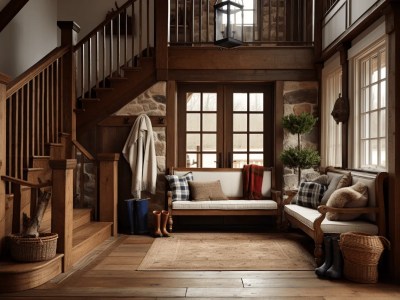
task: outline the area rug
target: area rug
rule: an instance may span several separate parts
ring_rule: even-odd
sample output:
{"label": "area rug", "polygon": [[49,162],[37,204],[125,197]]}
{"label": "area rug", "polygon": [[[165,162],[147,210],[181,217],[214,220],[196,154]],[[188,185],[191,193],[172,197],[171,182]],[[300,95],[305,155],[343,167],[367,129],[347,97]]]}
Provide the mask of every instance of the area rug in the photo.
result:
{"label": "area rug", "polygon": [[295,234],[267,233],[195,233],[176,233],[172,236],[168,238],[156,238],[148,252],[138,268],[138,270],[218,270],[313,270],[315,267],[314,259],[310,253],[301,243],[305,240],[302,236]]}

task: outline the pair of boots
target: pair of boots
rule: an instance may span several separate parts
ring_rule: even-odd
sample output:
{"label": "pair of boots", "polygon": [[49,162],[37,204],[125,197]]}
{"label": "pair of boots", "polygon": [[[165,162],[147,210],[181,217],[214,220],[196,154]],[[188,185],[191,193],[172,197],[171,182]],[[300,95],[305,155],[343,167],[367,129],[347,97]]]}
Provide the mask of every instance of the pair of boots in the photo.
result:
{"label": "pair of boots", "polygon": [[153,213],[155,222],[154,227],[154,237],[169,237],[170,235],[166,228],[169,216],[169,212],[165,210],[159,211],[154,209]]}
{"label": "pair of boots", "polygon": [[316,273],[318,277],[334,279],[338,279],[342,276],[342,272],[343,260],[339,244],[339,237],[324,236],[325,256],[325,262],[319,267],[315,269],[315,273]]}

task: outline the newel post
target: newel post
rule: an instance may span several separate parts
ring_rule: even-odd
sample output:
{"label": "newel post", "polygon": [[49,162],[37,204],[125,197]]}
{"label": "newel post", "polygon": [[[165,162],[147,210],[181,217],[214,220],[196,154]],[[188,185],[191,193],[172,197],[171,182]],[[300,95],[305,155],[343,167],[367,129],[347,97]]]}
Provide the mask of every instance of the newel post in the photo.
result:
{"label": "newel post", "polygon": [[119,153],[103,153],[99,154],[98,153],[99,169],[99,220],[103,222],[113,222],[112,231],[112,235],[115,236],[117,235],[118,223],[117,211],[118,197],[118,167]]}
{"label": "newel post", "polygon": [[73,154],[71,141],[76,139],[76,117],[75,113],[76,105],[76,74],[75,70],[76,66],[74,49],[74,45],[76,44],[80,28],[74,21],[58,21],[57,24],[61,31],[61,46],[66,46],[70,47],[70,51],[63,56],[62,71],[62,87],[63,95],[62,93],[63,101],[63,131],[69,135],[69,140],[65,150],[66,158],[73,158]]}
{"label": "newel post", "polygon": [[51,226],[53,232],[58,234],[57,251],[59,253],[64,253],[64,257],[63,272],[64,272],[70,269],[74,263],[72,255],[73,231],[73,186],[74,182],[73,180],[74,170],[77,164],[76,159],[68,159],[66,160],[50,160],[50,166],[52,169],[52,181],[53,185],[52,192],[52,200],[51,211],[52,215]]}
{"label": "newel post", "polygon": [[[6,175],[5,171],[6,167],[6,83],[8,82],[8,78],[0,72],[0,176]],[[4,182],[0,179],[0,255],[2,254],[4,249],[5,231],[5,208],[6,204],[5,191],[5,186]]]}

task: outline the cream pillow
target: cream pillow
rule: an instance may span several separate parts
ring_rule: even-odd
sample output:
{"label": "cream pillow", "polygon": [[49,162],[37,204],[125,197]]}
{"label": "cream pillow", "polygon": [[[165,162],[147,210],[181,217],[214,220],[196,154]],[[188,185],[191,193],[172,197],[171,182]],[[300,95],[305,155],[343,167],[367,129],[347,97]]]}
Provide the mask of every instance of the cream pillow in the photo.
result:
{"label": "cream pillow", "polygon": [[[352,186],[341,188],[333,192],[328,200],[326,205],[331,207],[340,208],[345,208],[343,207],[352,208],[363,207],[367,206],[368,202],[368,190],[367,186],[360,182],[359,182]],[[355,219],[361,215],[359,214],[346,214],[332,213],[328,212],[326,215],[327,219],[333,221],[346,221]]]}
{"label": "cream pillow", "polygon": [[201,182],[191,181],[187,182],[189,183],[191,197],[193,201],[198,201],[221,200],[228,200],[229,198],[223,193],[221,185],[219,180],[211,182]]}

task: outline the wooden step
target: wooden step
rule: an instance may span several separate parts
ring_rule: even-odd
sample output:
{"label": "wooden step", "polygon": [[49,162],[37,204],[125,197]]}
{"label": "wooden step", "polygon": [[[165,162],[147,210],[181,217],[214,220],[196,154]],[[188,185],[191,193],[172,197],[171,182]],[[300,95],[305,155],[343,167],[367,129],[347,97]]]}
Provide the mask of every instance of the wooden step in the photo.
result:
{"label": "wooden step", "polygon": [[91,219],[91,213],[92,209],[88,208],[84,208],[80,209],[74,209],[73,212],[73,230],[74,230],[79,227],[88,223],[90,223]]}
{"label": "wooden step", "polygon": [[73,231],[73,242],[72,259],[73,265],[95,248],[102,243],[111,236],[112,222],[92,222],[81,226],[77,228]]}
{"label": "wooden step", "polygon": [[80,98],[79,101],[80,101],[84,104],[91,103],[96,103],[102,100],[99,98]]}
{"label": "wooden step", "polygon": [[48,168],[49,166],[49,164],[50,156],[32,156],[31,160],[31,164],[32,168]]}
{"label": "wooden step", "polygon": [[47,282],[61,273],[62,267],[62,260],[63,254],[57,254],[53,259],[45,261],[39,262],[24,263],[12,261],[11,259],[0,261],[0,292],[12,292],[25,290],[34,288]]}
{"label": "wooden step", "polygon": [[24,170],[25,174],[25,178],[27,178],[27,181],[34,183],[44,183],[52,180],[52,171],[48,165],[47,168],[42,167],[38,167],[28,168]]}

